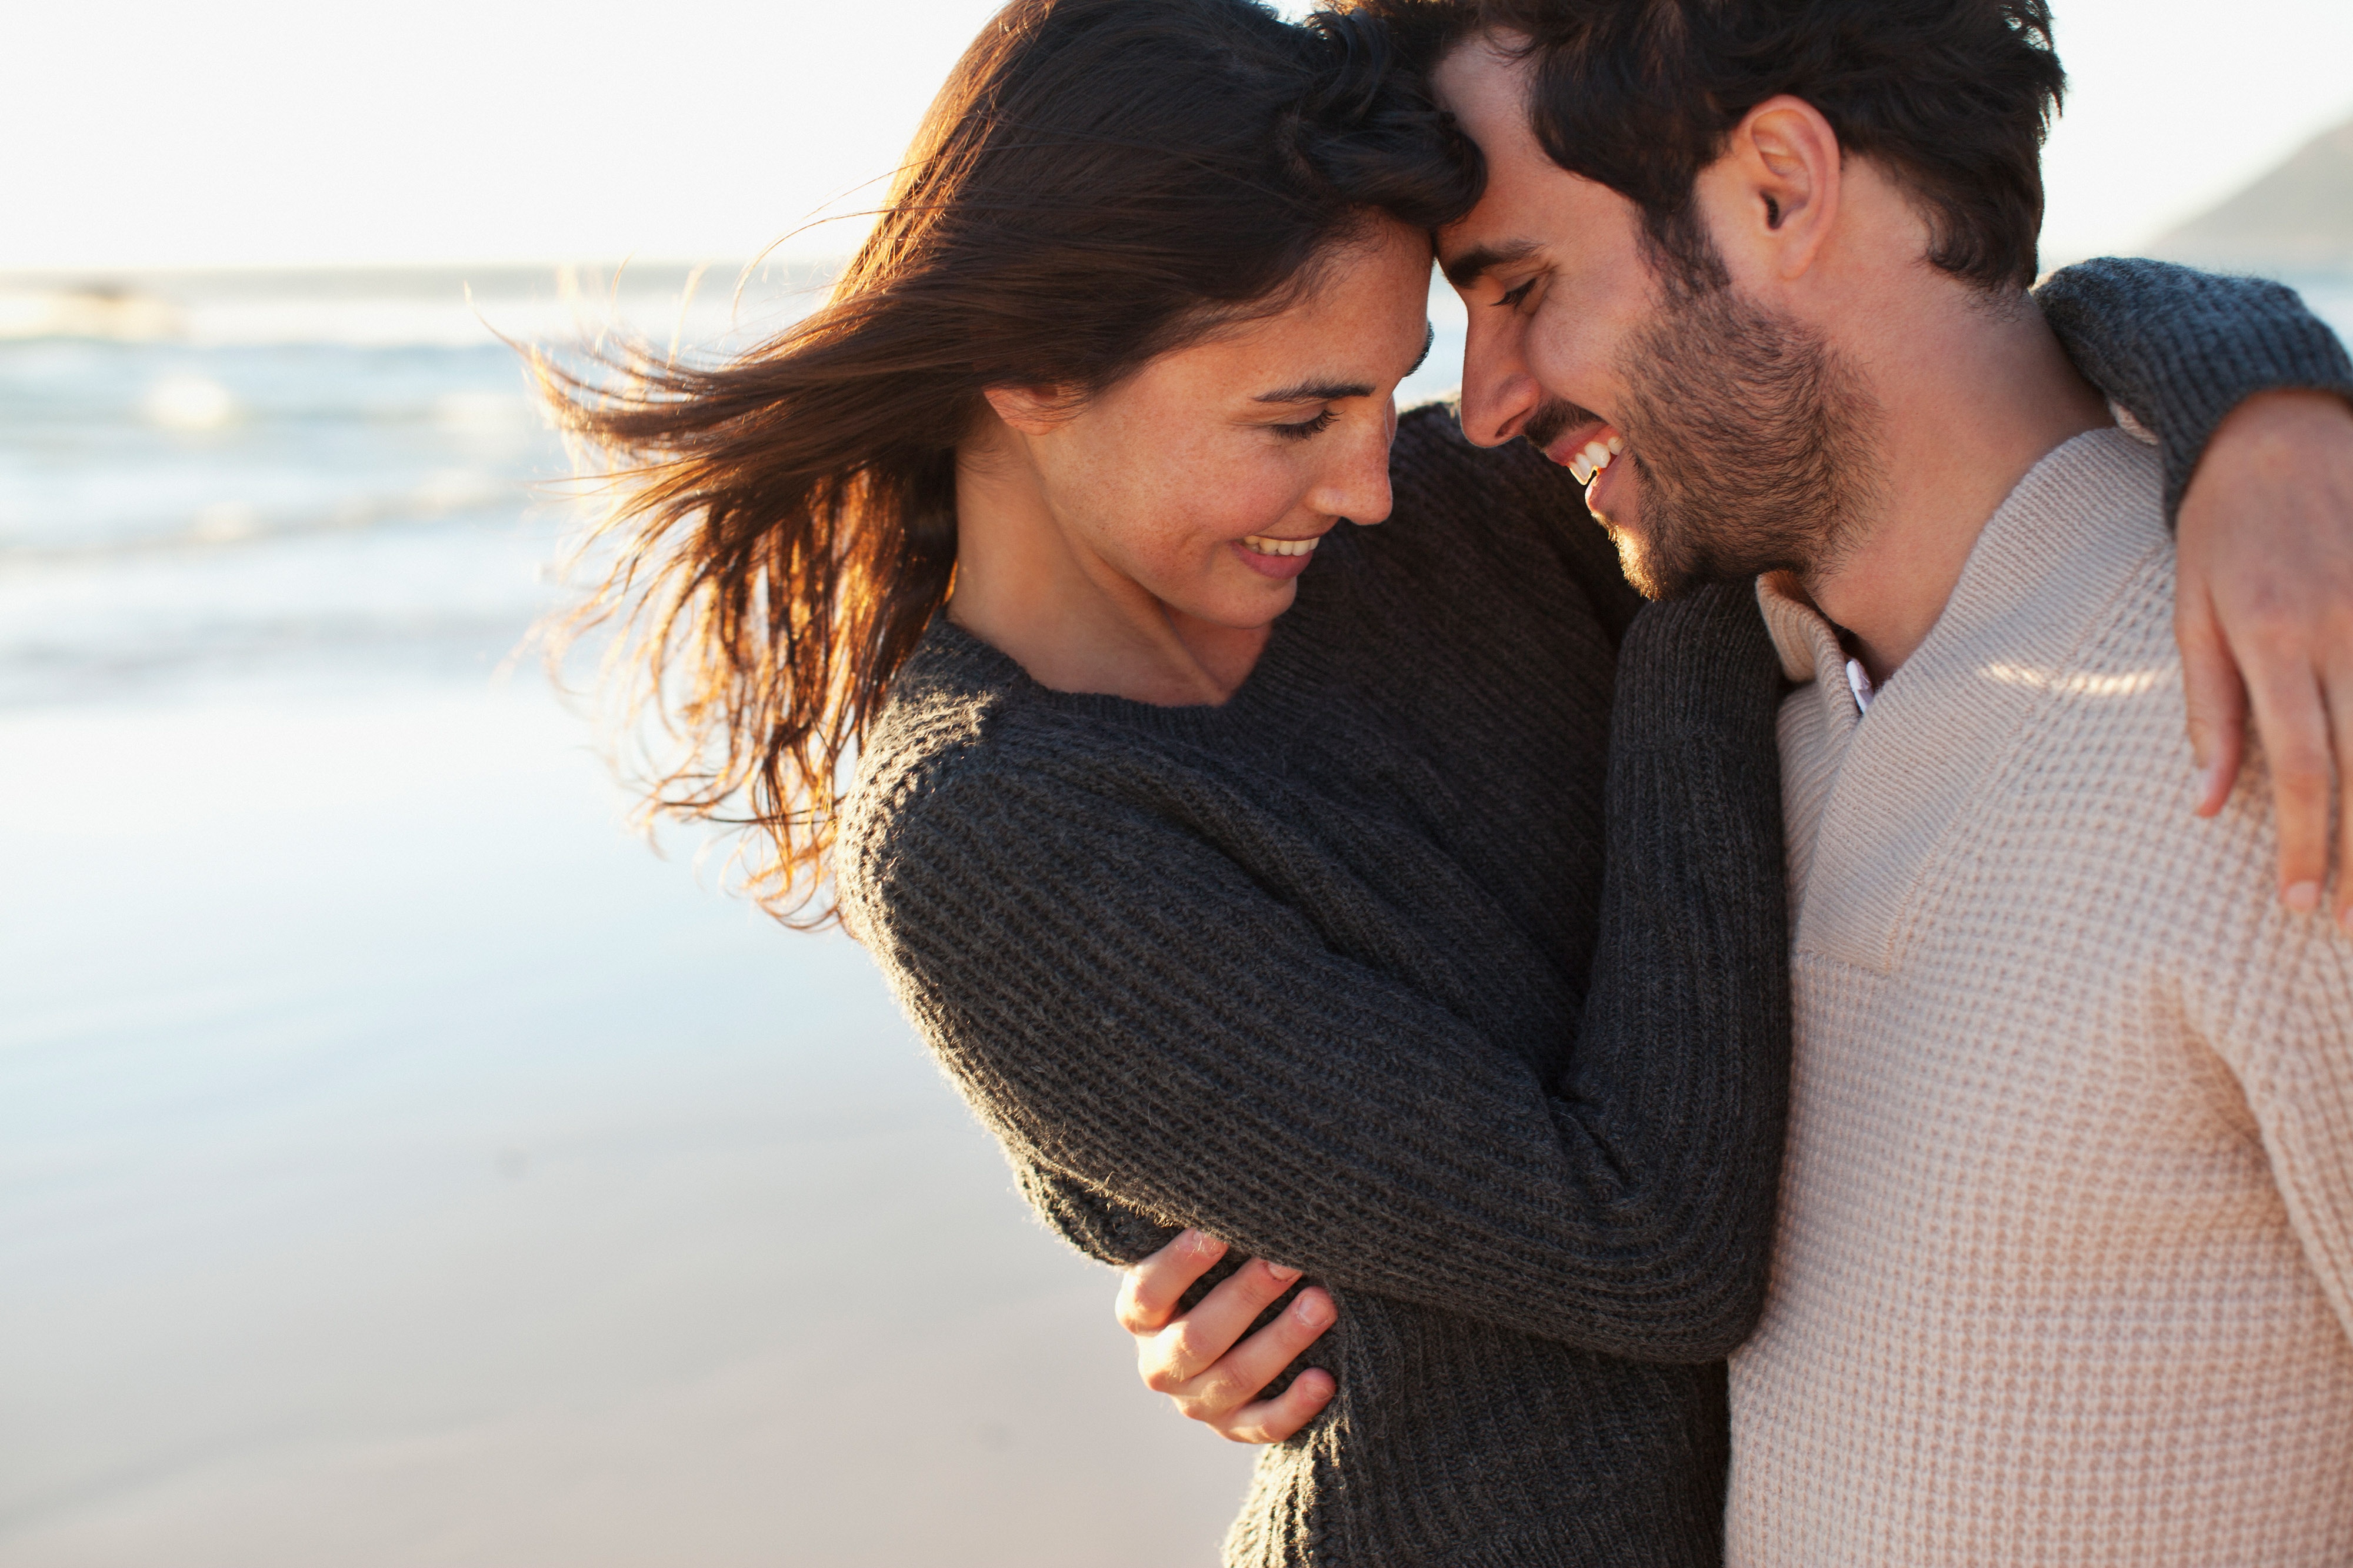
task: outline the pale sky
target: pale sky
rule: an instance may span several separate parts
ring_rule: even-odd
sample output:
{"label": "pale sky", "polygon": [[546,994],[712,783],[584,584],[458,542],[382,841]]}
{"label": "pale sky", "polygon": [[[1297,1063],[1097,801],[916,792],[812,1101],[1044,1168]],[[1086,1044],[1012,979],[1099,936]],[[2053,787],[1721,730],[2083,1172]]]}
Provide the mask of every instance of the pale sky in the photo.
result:
{"label": "pale sky", "polygon": [[[886,175],[948,65],[995,7],[986,0],[669,1],[660,6],[589,0],[403,0],[396,5],[320,5],[317,0],[121,0],[16,7],[0,126],[9,173],[0,188],[0,268],[388,261],[746,257],[862,183]],[[2132,247],[2237,187],[2316,132],[2353,114],[2353,0],[2058,0],[2059,43],[2075,88],[2046,160],[2052,195],[2045,262]],[[793,253],[838,254],[856,238],[855,225],[835,225],[791,242]]]}

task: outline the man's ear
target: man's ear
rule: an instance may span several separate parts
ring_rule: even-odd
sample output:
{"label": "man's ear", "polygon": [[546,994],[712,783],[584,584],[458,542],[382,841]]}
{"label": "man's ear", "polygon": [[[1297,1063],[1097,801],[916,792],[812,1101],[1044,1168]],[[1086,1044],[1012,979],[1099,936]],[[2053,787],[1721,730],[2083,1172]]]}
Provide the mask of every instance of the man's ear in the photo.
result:
{"label": "man's ear", "polygon": [[1837,136],[1821,112],[1801,99],[1781,94],[1752,108],[1730,134],[1724,153],[1701,174],[1699,195],[1707,207],[1711,231],[1737,274],[1794,280],[1811,268],[1836,225],[1841,195],[1841,152]]}
{"label": "man's ear", "polygon": [[1042,435],[1068,418],[1073,402],[1069,389],[1050,386],[991,386],[984,389],[984,396],[1001,422],[1020,434],[1031,436]]}

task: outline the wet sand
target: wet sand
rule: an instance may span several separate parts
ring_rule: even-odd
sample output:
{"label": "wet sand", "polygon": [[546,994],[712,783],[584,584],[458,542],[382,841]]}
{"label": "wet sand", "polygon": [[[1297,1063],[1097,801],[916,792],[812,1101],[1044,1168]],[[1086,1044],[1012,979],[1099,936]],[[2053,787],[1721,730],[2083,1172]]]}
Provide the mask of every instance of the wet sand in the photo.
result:
{"label": "wet sand", "polygon": [[284,672],[0,718],[0,1563],[11,1568],[824,1564],[1208,1564],[1250,1457],[1177,1420],[1134,1382],[1128,1346],[1108,1316],[1111,1279],[1031,1222],[997,1152],[922,1054],[863,956],[846,941],[783,932],[619,830],[620,796],[537,680],[306,678]]}

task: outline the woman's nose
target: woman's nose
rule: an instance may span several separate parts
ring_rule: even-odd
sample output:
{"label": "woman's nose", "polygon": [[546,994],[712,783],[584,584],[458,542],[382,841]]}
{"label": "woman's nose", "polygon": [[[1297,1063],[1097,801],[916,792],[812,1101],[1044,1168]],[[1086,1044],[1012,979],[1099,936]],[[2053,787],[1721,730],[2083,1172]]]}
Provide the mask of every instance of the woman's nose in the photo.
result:
{"label": "woman's nose", "polygon": [[1352,440],[1310,503],[1325,515],[1344,517],[1362,526],[1384,521],[1393,505],[1389,479],[1389,450],[1395,426],[1394,412],[1388,412],[1377,426]]}

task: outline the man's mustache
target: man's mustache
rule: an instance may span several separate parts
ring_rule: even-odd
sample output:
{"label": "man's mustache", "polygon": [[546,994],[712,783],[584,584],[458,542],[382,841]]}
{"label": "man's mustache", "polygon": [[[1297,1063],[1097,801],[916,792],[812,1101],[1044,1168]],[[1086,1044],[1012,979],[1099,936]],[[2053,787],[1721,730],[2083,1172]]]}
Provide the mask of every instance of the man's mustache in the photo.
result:
{"label": "man's mustache", "polygon": [[1522,432],[1523,437],[1540,449],[1548,447],[1563,432],[1588,424],[1606,423],[1599,415],[1567,400],[1548,398],[1531,415]]}

